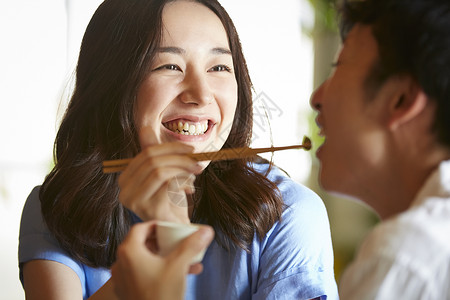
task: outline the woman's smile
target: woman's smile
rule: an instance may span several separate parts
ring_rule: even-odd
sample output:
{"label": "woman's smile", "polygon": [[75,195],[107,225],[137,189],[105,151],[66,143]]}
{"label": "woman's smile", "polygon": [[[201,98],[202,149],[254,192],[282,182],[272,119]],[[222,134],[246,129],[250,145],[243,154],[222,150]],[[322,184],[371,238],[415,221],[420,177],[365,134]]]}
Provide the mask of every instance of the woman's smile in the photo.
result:
{"label": "woman's smile", "polygon": [[208,129],[208,121],[192,123],[193,122],[179,120],[177,120],[166,123],[162,125],[173,132],[184,135],[203,135]]}
{"label": "woman's smile", "polygon": [[162,123],[163,129],[163,134],[167,135],[169,140],[173,139],[173,140],[177,141],[188,142],[203,142],[208,140],[211,136],[211,134],[214,130],[216,122],[214,120],[206,118],[190,117],[183,116],[171,119],[170,121],[166,121]]}

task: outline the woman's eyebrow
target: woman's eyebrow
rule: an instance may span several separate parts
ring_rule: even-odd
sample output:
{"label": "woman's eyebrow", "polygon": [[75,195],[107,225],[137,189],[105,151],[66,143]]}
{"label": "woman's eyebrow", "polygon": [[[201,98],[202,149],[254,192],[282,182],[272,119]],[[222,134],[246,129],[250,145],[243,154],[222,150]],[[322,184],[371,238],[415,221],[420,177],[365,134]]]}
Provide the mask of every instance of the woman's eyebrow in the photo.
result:
{"label": "woman's eyebrow", "polygon": [[158,50],[158,52],[165,53],[169,53],[181,55],[185,54],[187,52],[183,49],[178,47],[160,47]]}
{"label": "woman's eyebrow", "polygon": [[[169,46],[170,47],[160,47],[158,50],[158,52],[163,53],[168,53],[180,55],[184,55],[186,52],[186,50],[182,48]],[[230,50],[226,48],[220,47],[215,47],[210,50],[211,53],[217,55],[221,55],[223,54],[230,55],[232,54]]]}
{"label": "woman's eyebrow", "polygon": [[214,48],[210,51],[214,54],[225,54],[230,55],[232,54],[230,50],[226,48],[218,47]]}

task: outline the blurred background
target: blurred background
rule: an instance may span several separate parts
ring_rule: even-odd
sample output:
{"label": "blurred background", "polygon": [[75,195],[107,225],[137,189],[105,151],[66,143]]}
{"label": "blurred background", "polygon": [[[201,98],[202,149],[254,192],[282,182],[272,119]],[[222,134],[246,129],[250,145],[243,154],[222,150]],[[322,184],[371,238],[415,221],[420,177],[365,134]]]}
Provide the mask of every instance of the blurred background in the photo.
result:
{"label": "blurred background", "polygon": [[[92,14],[101,2],[100,0],[22,0],[12,1],[0,0],[0,34],[2,41],[0,53],[0,179],[0,267],[1,299],[25,299],[18,275],[17,254],[19,226],[22,208],[27,196],[33,187],[40,184],[53,165],[52,148],[56,132],[71,92],[77,57],[82,36]],[[335,269],[337,281],[365,234],[378,220],[375,214],[362,204],[328,195],[317,185],[318,163],[313,154],[321,141],[314,122],[315,114],[309,106],[309,99],[312,92],[329,74],[333,60],[340,44],[336,26],[336,14],[332,0],[285,0],[281,1],[261,0],[219,0],[228,11],[238,30],[254,86],[254,107],[255,119],[253,143],[254,147],[279,146],[300,143],[305,134],[313,139],[313,150],[309,152],[295,150],[277,153],[272,157],[275,163],[288,172],[295,180],[308,186],[322,197],[328,210],[335,254]]]}

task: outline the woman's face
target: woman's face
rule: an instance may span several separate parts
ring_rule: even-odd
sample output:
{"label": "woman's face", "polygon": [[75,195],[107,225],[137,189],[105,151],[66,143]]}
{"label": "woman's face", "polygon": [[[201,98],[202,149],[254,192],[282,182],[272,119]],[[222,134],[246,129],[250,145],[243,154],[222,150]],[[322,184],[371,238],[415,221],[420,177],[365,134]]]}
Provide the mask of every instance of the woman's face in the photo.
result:
{"label": "woman's face", "polygon": [[140,135],[140,142],[142,147],[157,144],[176,141],[180,141],[195,147],[195,152],[218,150],[222,147],[230,132],[237,104],[238,87],[233,68],[233,61],[226,32],[220,20],[211,10],[199,3],[184,1],[169,2],[164,8],[162,17],[163,25],[162,41],[159,49],[151,66],[150,72],[139,88],[137,98],[136,124]]}

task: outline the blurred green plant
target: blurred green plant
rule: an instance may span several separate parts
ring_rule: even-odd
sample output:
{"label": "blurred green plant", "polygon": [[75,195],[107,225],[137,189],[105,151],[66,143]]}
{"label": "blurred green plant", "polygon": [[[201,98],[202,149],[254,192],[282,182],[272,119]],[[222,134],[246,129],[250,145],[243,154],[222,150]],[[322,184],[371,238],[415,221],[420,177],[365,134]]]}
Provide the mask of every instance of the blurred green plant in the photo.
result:
{"label": "blurred green plant", "polygon": [[311,5],[315,10],[316,26],[320,26],[327,29],[331,31],[337,31],[337,25],[336,20],[337,12],[336,8],[337,4],[337,0],[308,0]]}
{"label": "blurred green plant", "polygon": [[[339,0],[308,0],[311,6],[314,10],[315,19],[314,28],[310,28],[310,36],[314,39],[318,39],[322,35],[323,31],[327,31],[333,34],[337,34],[338,30],[337,21],[337,8]],[[313,151],[310,152],[313,157],[313,161],[317,160],[316,159],[314,154],[318,147],[324,142],[324,138],[318,135],[320,130],[317,126],[315,121],[316,113],[313,113],[308,116],[310,127],[310,134],[312,139],[313,145]],[[315,51],[317,55],[317,48]],[[316,69],[315,72],[319,72]]]}

